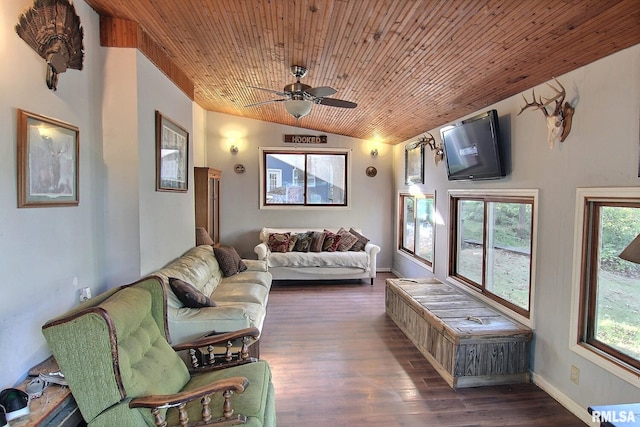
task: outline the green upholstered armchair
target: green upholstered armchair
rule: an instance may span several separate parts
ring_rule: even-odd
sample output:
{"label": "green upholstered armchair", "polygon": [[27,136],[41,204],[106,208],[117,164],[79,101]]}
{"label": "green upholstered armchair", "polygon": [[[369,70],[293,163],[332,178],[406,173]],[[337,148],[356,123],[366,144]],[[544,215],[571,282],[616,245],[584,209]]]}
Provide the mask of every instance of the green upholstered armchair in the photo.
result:
{"label": "green upholstered armchair", "polygon": [[[190,348],[186,342],[174,350],[167,341],[166,292],[159,278],[149,277],[132,284],[115,288],[90,300],[62,316],[49,321],[41,328],[51,350],[69,384],[71,391],[88,426],[122,427],[181,425],[224,425],[245,424],[251,426],[275,426],[275,400],[269,365],[264,361],[249,358],[245,344],[238,346],[239,354],[232,354],[229,343],[244,334],[255,337],[259,332],[253,329],[204,337],[193,344],[199,348],[184,357],[195,364],[189,370],[177,351]],[[226,350],[218,360],[213,357],[215,345],[219,341]]]}

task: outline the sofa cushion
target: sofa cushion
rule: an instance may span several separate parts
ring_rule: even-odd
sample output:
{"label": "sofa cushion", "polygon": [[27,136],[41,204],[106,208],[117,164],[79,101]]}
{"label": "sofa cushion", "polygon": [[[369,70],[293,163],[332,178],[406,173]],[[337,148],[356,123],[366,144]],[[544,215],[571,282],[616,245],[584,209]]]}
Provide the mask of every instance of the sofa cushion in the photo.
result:
{"label": "sofa cushion", "polygon": [[[227,278],[222,279],[221,283],[249,283],[258,284],[270,290],[272,282],[272,277],[270,273],[265,271],[251,270],[246,271]],[[266,266],[266,262],[262,263]]]}
{"label": "sofa cushion", "polygon": [[297,240],[295,245],[293,251],[300,252],[308,252],[310,249],[312,241],[312,233],[308,232],[306,233],[301,233],[297,234]]}
{"label": "sofa cushion", "polygon": [[323,251],[332,252],[336,251],[340,241],[340,236],[328,230],[324,230],[325,237],[323,242],[322,249]]}
{"label": "sofa cushion", "polygon": [[160,277],[163,281],[167,289],[167,303],[169,308],[179,309],[183,308],[183,304],[171,290],[168,281],[169,277],[173,277],[181,279],[189,283],[205,295],[210,296],[213,292],[222,278],[222,273],[217,260],[213,253],[213,248],[208,245],[193,247],[180,257],[174,260],[165,267],[153,273],[153,275]]}
{"label": "sofa cushion", "polygon": [[216,305],[209,297],[203,294],[190,284],[180,279],[171,277],[169,279],[169,283],[172,290],[185,307],[193,308],[210,307],[215,307]]}
{"label": "sofa cushion", "polygon": [[241,259],[234,247],[214,247],[213,250],[218,263],[224,277],[229,277],[240,272],[247,270],[247,267]]}
{"label": "sofa cushion", "polygon": [[358,241],[349,249],[352,251],[362,251],[366,245],[370,240],[352,228],[350,228],[349,232],[358,238]]}
{"label": "sofa cushion", "polygon": [[322,250],[323,245],[325,237],[325,233],[321,231],[313,231],[312,234],[312,240],[310,248],[311,253],[312,252],[321,252]]}
{"label": "sofa cushion", "polygon": [[219,305],[223,302],[251,303],[266,306],[269,295],[269,289],[260,284],[252,283],[236,283],[223,281],[216,289],[212,297]]}
{"label": "sofa cushion", "polygon": [[269,249],[273,252],[287,252],[288,250],[290,238],[290,233],[270,233],[268,240],[268,245]]}
{"label": "sofa cushion", "polygon": [[358,237],[341,227],[337,233],[341,238],[337,250],[342,252],[343,251],[349,251],[358,240]]}

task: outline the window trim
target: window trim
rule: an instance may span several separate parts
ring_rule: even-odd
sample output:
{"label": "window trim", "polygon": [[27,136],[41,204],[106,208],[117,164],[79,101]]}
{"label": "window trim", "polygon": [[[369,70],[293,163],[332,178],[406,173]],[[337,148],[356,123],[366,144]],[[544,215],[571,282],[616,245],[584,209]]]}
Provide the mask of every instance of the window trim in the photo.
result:
{"label": "window trim", "polygon": [[[447,281],[474,295],[484,302],[508,316],[531,328],[535,323],[535,304],[537,248],[539,198],[539,189],[494,189],[456,190],[452,189],[448,191],[449,197],[449,231]],[[480,199],[484,200],[490,198],[519,200],[526,199],[532,199],[532,223],[530,271],[529,313],[528,317],[511,308],[512,304],[506,305],[499,301],[505,301],[498,297],[491,297],[482,292],[481,289],[464,281],[453,275],[454,249],[457,222],[453,219],[454,211],[452,207],[456,198]]]}
{"label": "window trim", "polygon": [[[402,192],[398,194],[398,231],[397,252],[415,262],[433,273],[435,260],[436,224],[435,217],[437,212],[435,191],[434,193],[416,194]],[[433,239],[433,254],[432,252],[433,261],[430,261],[416,254],[415,239],[414,242],[414,250],[413,252],[403,247],[404,235],[404,206],[403,202],[405,198],[412,198],[414,199],[414,206],[418,206],[415,203],[418,199],[432,199],[434,208]],[[418,234],[414,232],[414,239]]]}
{"label": "window trim", "polygon": [[[322,147],[303,149],[296,147],[259,147],[259,210],[266,210],[351,210],[351,190],[352,150],[343,148],[332,148]],[[265,154],[329,154],[344,155],[346,159],[345,164],[345,204],[337,205],[299,204],[265,204],[266,176]]]}
{"label": "window trim", "polygon": [[569,349],[614,375],[637,387],[640,387],[640,370],[633,367],[615,358],[601,349],[590,344],[582,341],[584,323],[580,320],[586,315],[582,303],[584,299],[582,283],[584,279],[583,274],[583,260],[586,255],[586,245],[589,243],[584,240],[588,237],[588,202],[592,201],[613,202],[623,200],[640,199],[640,187],[599,187],[595,188],[576,188],[573,266],[572,280],[571,311],[569,339]]}

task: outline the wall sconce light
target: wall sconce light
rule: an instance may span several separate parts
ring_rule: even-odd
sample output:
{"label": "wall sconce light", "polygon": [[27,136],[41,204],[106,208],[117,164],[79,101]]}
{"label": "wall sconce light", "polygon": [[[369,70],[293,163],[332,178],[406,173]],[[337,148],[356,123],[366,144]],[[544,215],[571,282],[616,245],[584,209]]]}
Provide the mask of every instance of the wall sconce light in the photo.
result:
{"label": "wall sconce light", "polygon": [[370,153],[373,158],[377,157],[379,153],[377,148],[373,148],[375,149],[372,149]]}
{"label": "wall sconce light", "polygon": [[238,146],[234,145],[231,145],[230,148],[230,152],[233,154],[237,154],[239,150]]}

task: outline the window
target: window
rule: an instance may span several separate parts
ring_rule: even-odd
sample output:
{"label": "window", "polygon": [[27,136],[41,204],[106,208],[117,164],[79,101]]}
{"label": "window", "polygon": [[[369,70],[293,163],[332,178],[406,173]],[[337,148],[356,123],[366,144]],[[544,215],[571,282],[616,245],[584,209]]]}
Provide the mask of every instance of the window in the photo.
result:
{"label": "window", "polygon": [[624,367],[640,370],[640,265],[622,259],[617,256],[640,232],[640,198],[624,198],[588,196],[583,198],[583,228],[580,269],[580,315],[578,323],[578,342],[591,350],[604,355],[612,361]]}
{"label": "window", "polygon": [[450,238],[450,276],[466,285],[473,287],[487,297],[528,319],[530,318],[533,281],[534,216],[537,191],[519,191],[497,192],[489,194],[456,192],[451,190],[451,222],[454,226]]}
{"label": "window", "polygon": [[261,196],[261,207],[274,206],[347,206],[347,173],[348,157],[346,151],[323,151],[317,150],[305,152],[297,151],[279,151],[266,149],[262,151]]}
{"label": "window", "polygon": [[401,210],[400,221],[400,242],[399,249],[405,253],[432,267],[434,255],[434,223],[435,203],[433,195],[417,196],[405,194],[400,194],[400,206]]}

